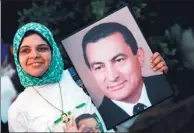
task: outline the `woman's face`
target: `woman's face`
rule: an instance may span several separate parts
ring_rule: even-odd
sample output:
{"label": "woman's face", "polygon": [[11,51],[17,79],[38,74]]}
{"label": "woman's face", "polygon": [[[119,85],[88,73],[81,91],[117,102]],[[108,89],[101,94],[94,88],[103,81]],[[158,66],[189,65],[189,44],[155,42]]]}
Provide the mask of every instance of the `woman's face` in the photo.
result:
{"label": "woman's face", "polygon": [[45,40],[37,34],[32,34],[24,38],[21,44],[19,51],[19,61],[21,66],[25,72],[32,76],[36,77],[40,77],[46,72],[49,67],[51,60],[51,50],[49,46]]}

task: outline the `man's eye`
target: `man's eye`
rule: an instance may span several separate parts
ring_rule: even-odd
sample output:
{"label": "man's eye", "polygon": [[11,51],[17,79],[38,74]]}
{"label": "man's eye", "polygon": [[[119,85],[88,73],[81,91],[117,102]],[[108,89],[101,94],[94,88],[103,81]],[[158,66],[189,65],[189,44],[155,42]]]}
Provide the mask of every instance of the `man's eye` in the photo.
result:
{"label": "man's eye", "polygon": [[100,66],[98,67],[93,68],[95,69],[95,71],[101,70],[99,69],[103,68]]}
{"label": "man's eye", "polygon": [[116,59],[116,62],[121,62],[125,59],[121,58],[120,59]]}

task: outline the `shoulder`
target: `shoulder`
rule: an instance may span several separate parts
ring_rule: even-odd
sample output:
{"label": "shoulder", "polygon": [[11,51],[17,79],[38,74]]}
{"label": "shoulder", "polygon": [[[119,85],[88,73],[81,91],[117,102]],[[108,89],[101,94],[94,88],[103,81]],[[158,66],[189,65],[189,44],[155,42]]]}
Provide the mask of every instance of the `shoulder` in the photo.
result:
{"label": "shoulder", "polygon": [[9,108],[8,113],[8,121],[10,125],[13,125],[14,123],[18,123],[16,122],[23,113],[25,109],[26,106],[24,101],[28,102],[25,100],[28,100],[24,97],[27,97],[22,93],[24,92],[22,92],[11,105]]}
{"label": "shoulder", "polygon": [[162,74],[163,75],[157,75],[144,78],[144,82],[146,86],[147,94],[148,94],[150,101],[151,99],[152,104],[154,104],[163,100],[167,98],[168,97],[172,96],[174,94],[174,90],[171,87],[170,83],[168,81],[166,76]]}
{"label": "shoulder", "polygon": [[70,73],[68,69],[67,69],[63,70],[63,71],[62,75],[65,76],[70,76]]}
{"label": "shoulder", "polygon": [[171,88],[168,81],[166,76],[162,74],[160,75],[156,75],[142,78],[144,79],[144,82],[146,86],[147,87],[157,88],[155,87],[159,88],[162,88],[163,91],[165,88],[167,89]]}
{"label": "shoulder", "polygon": [[67,69],[63,71],[62,76],[60,82],[62,84],[67,87],[69,86],[70,87],[74,87],[72,86],[80,88],[75,81],[70,73],[68,69]]}
{"label": "shoulder", "polygon": [[30,105],[31,105],[29,101],[29,98],[25,98],[27,97],[26,95],[22,93],[22,95],[21,93],[10,107],[8,111],[8,117],[9,131],[12,132],[25,132],[29,129],[27,127],[30,122],[28,118],[29,118],[28,111],[29,109],[30,111]]}
{"label": "shoulder", "polygon": [[83,91],[82,88],[80,88],[74,80],[69,71],[68,70],[67,68],[65,71],[64,69],[60,82],[61,86],[62,86],[67,89],[64,89],[69,92],[73,92],[73,93],[77,92],[78,93],[77,91]]}
{"label": "shoulder", "polygon": [[22,109],[23,104],[24,106],[24,101],[26,101],[26,98],[24,97],[26,97],[24,93],[23,92],[19,94],[16,99],[11,105],[9,108],[9,112],[15,112],[16,109]]}
{"label": "shoulder", "polygon": [[[108,108],[110,108],[108,107],[114,105],[112,104],[117,105],[115,104],[110,100],[112,99],[110,99],[105,96],[104,97],[101,104],[100,103],[99,109]],[[107,107],[107,105],[108,105],[108,106]]]}
{"label": "shoulder", "polygon": [[146,80],[156,80],[165,79],[165,75],[161,74],[159,75],[154,75],[146,77],[142,77]]}
{"label": "shoulder", "polygon": [[68,69],[67,69],[63,71],[62,75],[61,80],[69,81],[73,81],[72,77]]}
{"label": "shoulder", "polygon": [[29,107],[31,105],[31,101],[33,101],[33,93],[30,91],[33,91],[29,88],[30,89],[27,89],[22,92],[18,95],[16,99],[11,105],[9,108],[9,113],[8,111],[9,115],[15,114],[13,113],[16,112],[20,110],[21,111],[25,111],[25,109]]}
{"label": "shoulder", "polygon": [[151,85],[155,87],[161,87],[157,85],[168,86],[169,86],[167,78],[165,75],[161,74],[162,75],[156,75],[145,77],[143,77],[143,79],[146,85]]}

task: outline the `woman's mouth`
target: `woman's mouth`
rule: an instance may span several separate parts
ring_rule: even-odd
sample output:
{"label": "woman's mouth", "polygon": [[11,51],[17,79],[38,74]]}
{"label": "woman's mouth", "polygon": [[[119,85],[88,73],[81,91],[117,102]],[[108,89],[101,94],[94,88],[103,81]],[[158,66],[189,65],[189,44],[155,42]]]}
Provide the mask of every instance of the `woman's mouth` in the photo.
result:
{"label": "woman's mouth", "polygon": [[44,63],[42,62],[36,62],[28,64],[33,67],[38,67],[42,65]]}

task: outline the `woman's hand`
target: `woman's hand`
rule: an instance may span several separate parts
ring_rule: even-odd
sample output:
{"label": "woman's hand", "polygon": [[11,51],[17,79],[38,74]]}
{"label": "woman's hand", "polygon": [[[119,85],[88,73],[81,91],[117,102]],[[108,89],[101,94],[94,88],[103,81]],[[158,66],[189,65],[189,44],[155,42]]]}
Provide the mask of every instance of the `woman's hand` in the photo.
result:
{"label": "woman's hand", "polygon": [[165,62],[161,55],[157,52],[156,52],[151,56],[150,61],[152,70],[156,72],[156,71],[163,72],[167,73],[168,71],[168,67]]}
{"label": "woman's hand", "polygon": [[78,129],[74,118],[72,116],[72,119],[67,123],[65,123],[63,129],[64,127],[64,132],[83,132],[83,131],[86,126],[84,125],[80,126],[80,128]]}

